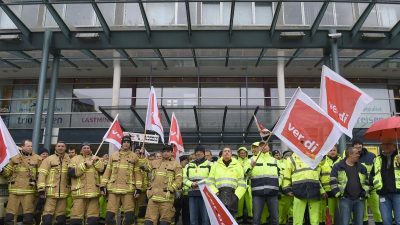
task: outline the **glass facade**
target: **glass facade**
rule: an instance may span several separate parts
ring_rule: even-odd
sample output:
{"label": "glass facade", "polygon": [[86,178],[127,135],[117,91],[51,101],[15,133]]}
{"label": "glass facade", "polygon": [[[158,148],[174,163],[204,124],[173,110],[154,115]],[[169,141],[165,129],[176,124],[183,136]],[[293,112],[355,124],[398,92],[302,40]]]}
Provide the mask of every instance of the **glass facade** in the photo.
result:
{"label": "glass facade", "polygon": [[[189,7],[192,26],[225,26],[229,25],[231,6],[231,2],[190,2]],[[187,25],[186,8],[183,2],[164,2],[160,3],[148,2],[143,5],[150,27],[165,26],[178,26]],[[238,2],[235,6],[234,26],[270,25],[275,12],[276,2]],[[145,26],[138,3],[103,3],[96,1],[108,25],[114,28],[126,26]],[[322,5],[322,2],[284,2],[277,26],[310,26],[315,19]],[[82,3],[62,4],[54,2],[53,6],[68,26],[73,28],[86,27],[99,27],[100,25],[95,12],[90,4]],[[353,25],[368,5],[367,3],[360,3],[331,2],[320,25],[324,26],[348,27]],[[57,27],[56,23],[44,5],[38,4],[30,4],[28,5],[9,5],[13,11],[28,27],[33,28]],[[385,28],[392,27],[400,18],[400,5],[394,4],[376,4],[362,27]],[[0,9],[0,29],[16,29],[16,27],[4,12]]]}

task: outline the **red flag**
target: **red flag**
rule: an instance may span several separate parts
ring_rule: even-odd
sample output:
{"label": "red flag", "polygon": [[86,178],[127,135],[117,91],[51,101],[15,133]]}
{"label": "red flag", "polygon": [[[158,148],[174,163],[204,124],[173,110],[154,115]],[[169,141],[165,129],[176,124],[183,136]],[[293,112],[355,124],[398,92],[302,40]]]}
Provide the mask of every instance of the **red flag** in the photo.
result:
{"label": "red flag", "polygon": [[272,132],[301,158],[305,162],[312,168],[316,167],[322,159],[325,154],[333,148],[342,134],[341,130],[337,123],[309,97],[298,88],[285,110],[278,121]]}
{"label": "red flag", "polygon": [[225,206],[215,194],[211,191],[207,185],[201,184],[200,183],[199,188],[202,196],[207,210],[210,221],[210,224],[217,225],[238,225],[234,218],[230,213]]}
{"label": "red flag", "polygon": [[357,87],[327,67],[323,66],[321,78],[320,99],[320,105],[329,115],[332,118],[337,122],[344,133],[352,139],[352,130],[357,122],[357,121],[363,110],[373,99]]}
{"label": "red flag", "polygon": [[146,118],[145,129],[154,131],[159,134],[163,143],[164,143],[164,138],[163,127],[161,121],[161,116],[158,109],[158,105],[155,91],[153,87],[154,86],[152,86],[150,91],[147,108]]}
{"label": "red flag", "polygon": [[113,122],[110,127],[106,133],[103,138],[103,140],[113,144],[119,149],[121,148],[121,142],[122,138],[124,135],[122,129],[118,120],[118,114],[115,118]]}
{"label": "red flag", "polygon": [[10,158],[18,154],[19,152],[18,147],[15,143],[8,130],[1,117],[0,118],[0,169],[2,169],[8,163]]}
{"label": "red flag", "polygon": [[272,133],[266,128],[264,128],[266,127],[262,125],[264,124],[259,123],[255,115],[253,115],[254,117],[255,122],[257,126],[259,133],[262,139],[263,138],[268,136]]}
{"label": "red flag", "polygon": [[173,144],[173,157],[177,160],[179,161],[179,157],[182,155],[183,155],[184,150],[182,138],[178,122],[176,118],[174,113],[173,112],[171,119],[171,123],[169,137],[169,144]]}

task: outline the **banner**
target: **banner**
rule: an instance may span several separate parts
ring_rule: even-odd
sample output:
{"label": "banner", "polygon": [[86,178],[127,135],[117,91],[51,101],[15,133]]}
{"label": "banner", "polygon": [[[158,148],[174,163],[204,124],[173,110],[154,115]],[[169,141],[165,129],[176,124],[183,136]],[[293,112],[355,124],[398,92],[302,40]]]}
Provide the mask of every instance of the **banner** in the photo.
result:
{"label": "banner", "polygon": [[0,169],[1,169],[5,166],[6,166],[10,159],[11,158],[19,153],[18,147],[15,143],[8,130],[3,121],[1,117],[0,118]]}
{"label": "banner", "polygon": [[169,145],[173,144],[173,157],[178,161],[179,161],[179,157],[183,155],[184,150],[182,136],[180,130],[179,125],[174,113],[173,113],[171,118],[171,122],[169,136]]}
{"label": "banner", "polygon": [[272,132],[293,151],[306,163],[312,168],[315,168],[326,154],[333,148],[342,134],[341,130],[335,121],[324,111],[309,97],[298,88],[285,110],[279,119]]}
{"label": "banner", "polygon": [[161,117],[160,113],[158,109],[158,105],[155,91],[152,85],[149,95],[146,117],[145,129],[154,131],[159,134],[162,141],[164,144],[164,138],[163,127],[161,121]]}
{"label": "banner", "polygon": [[320,105],[323,110],[328,113],[328,115],[336,121],[346,135],[352,138],[352,131],[365,107],[374,100],[372,98],[357,87],[327,67],[323,66],[321,78],[320,99]]}
{"label": "banner", "polygon": [[118,115],[119,115],[118,113],[110,127],[106,133],[103,138],[103,142],[104,141],[114,144],[114,146],[118,148],[119,150],[121,147],[121,142],[122,138],[124,135],[121,127],[118,120]]}
{"label": "banner", "polygon": [[238,225],[234,218],[230,213],[225,206],[216,195],[212,192],[208,186],[203,184],[199,184],[199,188],[205,204],[210,221],[210,224],[215,225]]}
{"label": "banner", "polygon": [[[138,142],[143,143],[145,134],[140,133],[124,132],[124,135],[130,135],[133,142]],[[159,140],[159,135],[155,134],[156,135],[150,134],[146,134],[146,139],[145,143],[158,144]]]}

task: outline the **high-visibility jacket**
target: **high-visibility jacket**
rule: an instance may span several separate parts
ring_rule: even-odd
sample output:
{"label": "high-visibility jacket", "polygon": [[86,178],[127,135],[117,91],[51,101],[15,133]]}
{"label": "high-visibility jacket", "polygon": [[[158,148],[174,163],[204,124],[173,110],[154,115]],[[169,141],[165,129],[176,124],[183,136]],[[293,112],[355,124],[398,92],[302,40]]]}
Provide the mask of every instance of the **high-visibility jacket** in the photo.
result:
{"label": "high-visibility jacket", "polygon": [[230,163],[228,167],[224,164],[222,157],[215,162],[211,168],[208,180],[209,180],[210,188],[214,193],[218,193],[218,189],[224,187],[230,187],[235,190],[235,194],[239,199],[243,196],[246,191],[246,184],[244,178],[244,172],[242,167],[236,159],[232,158]]}
{"label": "high-visibility jacket", "polygon": [[320,163],[321,167],[321,177],[320,179],[322,186],[329,197],[334,197],[331,192],[330,180],[330,175],[334,164],[339,162],[342,159],[340,158],[342,157],[338,156],[335,161],[329,157],[327,155],[324,160]]}
{"label": "high-visibility jacket", "polygon": [[100,182],[100,178],[99,173],[102,173],[104,170],[104,164],[102,160],[96,157],[92,165],[88,166],[85,162],[91,158],[92,158],[92,155],[85,156],[81,155],[77,155],[71,159],[68,170],[68,173],[71,178],[71,191],[72,197],[77,198],[89,198],[98,197],[100,193],[99,190]]}
{"label": "high-visibility jacket", "polygon": [[38,169],[42,161],[41,157],[34,153],[30,154],[25,154],[21,152],[21,153],[11,158],[8,164],[3,168],[2,175],[6,178],[8,178],[8,189],[9,193],[12,193],[18,195],[32,194],[36,193],[36,185],[38,174]]}
{"label": "high-visibility jacket", "polygon": [[117,152],[114,152],[109,159],[109,161],[102,177],[101,184],[102,187],[107,187],[108,193],[122,194],[133,193],[137,189],[142,189],[142,174],[134,167],[138,167],[138,156],[133,152],[129,150],[122,150],[122,149]]}
{"label": "high-visibility jacket", "polygon": [[[373,187],[379,192],[383,187],[383,183],[381,174],[382,162],[382,156],[380,155],[375,158],[374,165],[373,177],[371,177],[373,181]],[[400,155],[396,155],[398,156],[393,157],[393,161],[392,165],[394,170],[395,184],[397,194],[398,193],[400,193],[400,165],[397,161],[397,157],[400,157]],[[395,154],[397,153],[392,153]]]}
{"label": "high-visibility jacket", "polygon": [[182,167],[177,161],[172,158],[168,160],[162,159],[154,160],[150,163],[151,169],[151,178],[150,187],[147,193],[148,198],[156,202],[174,202],[175,192],[181,189],[182,183]]}
{"label": "high-visibility jacket", "polygon": [[207,160],[204,158],[202,161],[194,160],[187,164],[184,169],[183,172],[183,183],[186,188],[187,188],[188,194],[190,196],[201,196],[201,194],[198,187],[194,188],[192,188],[192,184],[193,182],[197,182],[203,180],[206,182],[208,177],[211,170],[211,166],[212,166],[211,162]]}
{"label": "high-visibility jacket", "polygon": [[[255,166],[251,169],[250,173],[251,185],[252,195],[267,195],[271,196],[279,194],[280,176],[280,171],[278,167],[277,160],[269,154],[262,154],[258,159]],[[251,160],[252,162],[256,160],[258,156],[253,156]]]}
{"label": "high-visibility jacket", "polygon": [[149,178],[148,174],[151,170],[149,161],[147,157],[143,157],[138,159],[138,167],[135,167],[135,173],[139,173],[141,174],[142,184],[141,189],[142,191],[146,191],[149,186]]}
{"label": "high-visibility jacket", "polygon": [[68,166],[70,159],[67,154],[59,155],[57,153],[50,156],[43,160],[39,169],[38,184],[38,191],[46,191],[46,196],[53,198],[66,198],[70,191],[70,186],[68,176],[67,174],[68,170]]}
{"label": "high-visibility jacket", "polygon": [[359,162],[365,166],[367,170],[367,173],[370,174],[373,166],[374,164],[375,154],[374,154],[370,152],[365,148],[362,148],[359,160]]}
{"label": "high-visibility jacket", "polygon": [[287,193],[292,192],[294,196],[300,199],[319,199],[321,195],[326,192],[322,187],[320,180],[320,173],[321,169],[319,165],[314,169],[312,169],[295,154],[294,154],[287,159],[284,174],[283,183],[282,187],[284,192]]}
{"label": "high-visibility jacket", "polygon": [[[345,159],[344,159],[334,165],[331,172],[331,180],[330,182],[332,194],[336,197],[341,197],[344,195],[348,179],[345,171],[346,165]],[[368,176],[367,169],[363,164],[359,163],[356,164],[358,171],[358,176],[363,190],[360,197],[368,197],[370,189],[368,180]]]}

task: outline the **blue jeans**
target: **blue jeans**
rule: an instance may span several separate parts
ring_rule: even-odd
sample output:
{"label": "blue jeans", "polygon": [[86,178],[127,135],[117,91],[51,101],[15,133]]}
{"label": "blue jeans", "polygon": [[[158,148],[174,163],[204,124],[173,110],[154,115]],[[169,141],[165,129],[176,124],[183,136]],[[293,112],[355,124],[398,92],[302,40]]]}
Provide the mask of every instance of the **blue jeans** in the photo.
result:
{"label": "blue jeans", "polygon": [[274,225],[278,225],[279,210],[278,207],[278,196],[258,196],[254,195],[252,196],[253,208],[253,225],[260,225],[261,223],[261,217],[265,201],[267,204],[269,215],[269,223],[267,224]]}
{"label": "blue jeans", "polygon": [[362,225],[363,223],[364,209],[364,199],[359,199],[353,200],[343,197],[345,198],[340,199],[339,206],[339,210],[341,225],[349,225],[350,223],[351,216],[353,213],[353,225]]}
{"label": "blue jeans", "polygon": [[201,197],[203,196],[190,196],[189,199],[189,203],[190,221],[190,225],[210,225],[210,223],[208,215],[203,198]]}
{"label": "blue jeans", "polygon": [[392,212],[393,212],[396,225],[400,225],[400,194],[388,194],[384,195],[380,195],[379,198],[379,205],[382,218],[383,222],[383,225],[391,225],[392,223]]}

